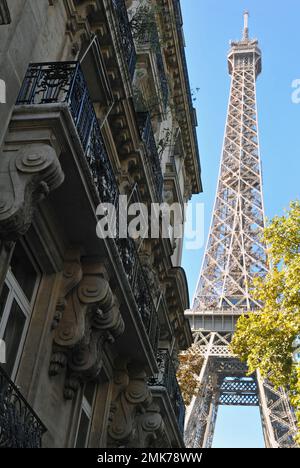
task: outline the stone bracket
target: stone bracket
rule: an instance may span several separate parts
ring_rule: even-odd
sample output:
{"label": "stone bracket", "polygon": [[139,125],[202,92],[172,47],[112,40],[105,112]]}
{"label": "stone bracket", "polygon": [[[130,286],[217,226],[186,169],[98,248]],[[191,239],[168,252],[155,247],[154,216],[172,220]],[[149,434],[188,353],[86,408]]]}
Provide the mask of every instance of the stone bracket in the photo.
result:
{"label": "stone bracket", "polygon": [[2,152],[0,159],[0,239],[7,241],[13,241],[24,235],[29,228],[31,224],[35,208],[38,202],[44,198],[53,190],[60,186],[64,180],[64,175],[55,151],[52,147],[46,144],[29,144],[14,152]]}
{"label": "stone bracket", "polygon": [[114,296],[108,282],[103,276],[103,269],[100,263],[81,263],[79,251],[71,250],[67,254],[65,262],[60,296],[58,300],[53,324],[54,332],[53,347],[49,371],[50,376],[56,376],[62,369],[66,367],[66,377],[64,395],[66,399],[73,399],[81,381],[88,381],[97,377],[102,367],[102,357],[104,345],[112,342],[124,332],[124,323]]}

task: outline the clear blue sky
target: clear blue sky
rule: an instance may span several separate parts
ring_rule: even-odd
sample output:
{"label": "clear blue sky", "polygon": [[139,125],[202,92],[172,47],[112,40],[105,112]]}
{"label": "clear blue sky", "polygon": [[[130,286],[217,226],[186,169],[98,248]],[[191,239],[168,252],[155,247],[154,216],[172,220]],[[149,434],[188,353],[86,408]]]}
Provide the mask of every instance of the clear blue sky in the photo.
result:
{"label": "clear blue sky", "polygon": [[[263,55],[263,71],[257,82],[258,105],[266,216],[270,218],[277,214],[281,214],[293,199],[300,198],[300,106],[292,103],[292,82],[296,79],[300,79],[300,56],[299,52],[300,36],[300,0],[275,1],[271,0],[181,0],[183,14],[187,56],[191,85],[193,89],[200,88],[195,105],[198,117],[198,136],[202,169],[204,193],[193,198],[193,203],[200,201],[205,205],[205,236],[207,236],[215,192],[225,123],[230,81],[228,73],[226,56],[229,48],[229,40],[240,39],[242,31],[244,10],[250,10],[250,36],[258,38]],[[249,408],[221,408],[217,424],[217,430],[214,447],[258,447],[262,446],[261,429],[257,410]],[[186,270],[192,299],[197,282],[203,254],[203,248],[196,252],[184,250],[183,265]],[[248,418],[243,418],[244,411]]]}

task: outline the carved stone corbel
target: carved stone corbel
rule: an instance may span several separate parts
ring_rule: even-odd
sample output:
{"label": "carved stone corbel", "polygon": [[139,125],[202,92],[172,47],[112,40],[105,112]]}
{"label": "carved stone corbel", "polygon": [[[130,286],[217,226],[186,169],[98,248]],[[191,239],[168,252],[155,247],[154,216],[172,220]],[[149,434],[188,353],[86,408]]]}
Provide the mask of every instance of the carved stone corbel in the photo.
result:
{"label": "carved stone corbel", "polygon": [[42,200],[51,191],[55,189],[62,184],[64,177],[60,164],[55,151],[51,146],[44,144],[32,144],[26,146],[15,152],[2,152],[0,159],[0,239],[7,241],[13,241],[25,234],[31,224],[34,210],[38,202]]}
{"label": "carved stone corbel", "polygon": [[152,297],[155,303],[158,301],[161,291],[161,289],[159,281],[154,266],[154,261],[153,256],[150,254],[152,253],[144,252],[140,257],[143,267],[146,276],[148,281],[149,287],[152,293]]}
{"label": "carved stone corbel", "polygon": [[96,378],[102,368],[102,354],[105,343],[112,343],[124,330],[124,323],[108,282],[103,276],[101,265],[92,263],[81,265],[78,252],[70,252],[65,263],[61,292],[58,302],[54,323],[55,328],[52,354],[49,371],[50,376],[57,375],[62,369],[66,367],[66,377],[64,395],[66,399],[72,399],[81,382]]}
{"label": "carved stone corbel", "polygon": [[162,440],[164,432],[164,425],[162,417],[160,411],[159,405],[153,403],[147,409],[145,413],[139,414],[136,418],[136,435],[134,440],[131,446],[133,448],[151,448],[156,447],[160,440]]}
{"label": "carved stone corbel", "polygon": [[114,387],[108,427],[108,446],[113,448],[128,447],[147,447],[163,429],[163,423],[158,406],[153,404],[151,392],[147,384],[147,376],[143,369],[138,365],[133,365],[124,360],[119,362],[116,368],[114,376]]}
{"label": "carved stone corbel", "polygon": [[137,366],[133,366],[124,360],[118,363],[114,375],[114,387],[108,429],[108,445],[111,447],[129,446],[130,442],[134,437],[135,427],[135,417],[139,411],[145,411],[145,408],[150,405],[152,398],[151,393],[147,385],[147,377],[145,372]]}

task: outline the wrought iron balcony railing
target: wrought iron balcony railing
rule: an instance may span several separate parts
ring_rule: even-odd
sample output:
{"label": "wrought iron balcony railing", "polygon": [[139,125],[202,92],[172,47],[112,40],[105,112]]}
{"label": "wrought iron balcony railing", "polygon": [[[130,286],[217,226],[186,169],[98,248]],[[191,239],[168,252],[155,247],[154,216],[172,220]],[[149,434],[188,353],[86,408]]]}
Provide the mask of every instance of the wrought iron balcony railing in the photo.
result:
{"label": "wrought iron balcony railing", "polygon": [[149,166],[153,174],[156,192],[160,202],[162,198],[163,184],[163,177],[160,160],[151,123],[151,118],[149,112],[138,112],[138,121],[141,137],[144,142],[146,147],[149,160],[148,159]]}
{"label": "wrought iron balcony railing", "polygon": [[183,24],[181,7],[180,0],[173,0],[173,3],[176,21],[177,30],[180,37],[180,41],[182,58],[184,75],[186,84],[188,100],[189,104],[189,108],[192,120],[192,127],[193,135],[196,145],[197,159],[200,165],[200,159],[198,146],[197,141],[197,136],[196,125],[197,127],[195,112],[190,84],[188,69],[186,56],[183,36],[182,29]]}
{"label": "wrought iron balcony railing", "polygon": [[[98,193],[100,201],[114,204],[117,210],[119,199],[119,190],[101,133],[98,121],[83,73],[78,62],[59,62],[55,63],[47,63],[31,64],[28,69],[17,100],[17,105],[64,104],[68,107],[79,136],[93,181]],[[156,353],[159,333],[159,324],[156,311],[143,269],[141,265],[134,241],[130,238],[122,239],[117,238],[116,243],[122,263],[135,298],[138,310],[149,337],[154,353]]]}
{"label": "wrought iron balcony railing", "polygon": [[165,70],[162,54],[160,48],[156,53],[156,60],[159,78],[161,89],[164,108],[166,108],[168,101],[169,95],[169,91],[168,82]]}
{"label": "wrought iron balcony railing", "polygon": [[85,79],[82,71],[79,62],[57,62],[53,63],[42,63],[30,64],[23,82],[17,101],[17,105],[48,104],[60,103],[67,105],[70,111],[80,139],[89,167],[91,175],[101,201],[106,202],[115,203],[118,193],[118,188],[102,137],[98,121],[89,94]]}
{"label": "wrought iron balcony railing", "polygon": [[159,370],[159,373],[150,379],[149,378],[149,383],[150,387],[165,387],[169,396],[178,424],[181,435],[184,431],[185,407],[184,402],[178,382],[176,376],[176,371],[174,366],[170,355],[168,350],[164,349],[159,349],[157,356],[157,362]]}
{"label": "wrought iron balcony railing", "polygon": [[178,29],[182,28],[183,24],[182,13],[180,2],[180,0],[173,0],[173,6],[175,14],[176,25]]}
{"label": "wrought iron balcony railing", "polygon": [[128,66],[129,71],[131,78],[133,78],[136,62],[136,52],[133,38],[132,34],[126,6],[124,0],[113,0],[113,4],[117,15],[119,27],[120,39],[124,52]]}
{"label": "wrought iron balcony railing", "polygon": [[45,427],[33,410],[26,401],[17,388],[11,381],[9,377],[0,365],[0,448],[41,448],[42,442],[42,436],[46,431]]}
{"label": "wrought iron balcony railing", "polygon": [[161,90],[163,106],[165,110],[167,105],[169,96],[169,89],[167,77],[164,64],[160,42],[159,35],[156,26],[152,26],[145,29],[136,39],[140,47],[146,47],[152,50],[155,55],[156,59],[156,64],[158,73],[158,77]]}
{"label": "wrought iron balcony railing", "polygon": [[130,238],[122,239],[118,238],[116,241],[122,260],[123,265],[135,299],[139,313],[147,332],[154,353],[156,353],[158,345],[160,329],[159,320],[155,305],[153,301],[144,270],[138,255],[134,240]]}

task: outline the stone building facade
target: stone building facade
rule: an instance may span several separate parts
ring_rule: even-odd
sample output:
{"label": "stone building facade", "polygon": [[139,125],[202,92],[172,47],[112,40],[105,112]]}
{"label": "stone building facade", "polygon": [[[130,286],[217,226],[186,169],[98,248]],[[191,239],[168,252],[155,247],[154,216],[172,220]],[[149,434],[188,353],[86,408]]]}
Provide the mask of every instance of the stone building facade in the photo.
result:
{"label": "stone building facade", "polygon": [[202,190],[195,118],[185,57],[180,0],[0,0],[0,78],[5,87],[5,102],[0,103],[0,339],[6,344],[6,361],[0,365],[0,447],[183,447],[184,404],[176,378],[177,355],[192,343],[191,329],[183,311],[189,308],[186,276],[181,266],[182,240],[173,238],[174,224],[171,218],[168,238],[137,240],[120,237],[102,239],[97,234],[97,208],[100,202],[112,203],[117,209],[121,193],[136,202],[150,203],[183,204]]}

